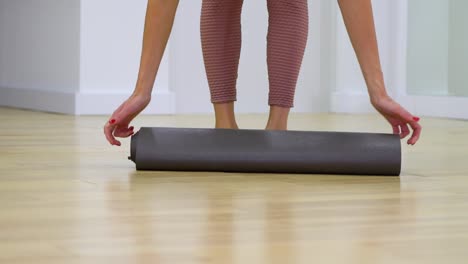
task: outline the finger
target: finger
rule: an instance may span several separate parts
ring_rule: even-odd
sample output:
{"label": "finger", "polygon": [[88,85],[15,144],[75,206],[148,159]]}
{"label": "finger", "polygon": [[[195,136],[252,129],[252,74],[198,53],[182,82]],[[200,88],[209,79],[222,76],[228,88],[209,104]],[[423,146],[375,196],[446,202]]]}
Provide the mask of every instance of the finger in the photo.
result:
{"label": "finger", "polygon": [[113,132],[115,128],[115,125],[110,123],[112,123],[113,122],[108,122],[104,127],[104,133],[108,142],[112,145],[115,145],[120,146],[121,144],[118,140],[117,141],[113,135]]}
{"label": "finger", "polygon": [[137,113],[133,113],[131,112],[131,108],[127,107],[126,108],[124,103],[118,110],[116,110],[112,116],[113,119],[109,120],[110,122],[114,121],[115,123],[115,125],[127,128],[128,127],[130,122],[136,117]]}
{"label": "finger", "polygon": [[410,132],[409,128],[407,124],[402,124],[400,125],[401,131],[401,139],[406,138],[410,133]]}
{"label": "finger", "polygon": [[393,125],[392,123],[393,132],[394,134],[399,135],[400,133],[400,127],[397,125]]}
{"label": "finger", "polygon": [[134,128],[133,126],[129,128],[123,127],[119,127],[115,130],[114,131],[114,136],[117,137],[125,138],[130,136],[134,134]]}
{"label": "finger", "polygon": [[[400,114],[400,115],[406,122],[406,123],[410,125],[413,131],[413,132],[410,138],[407,142],[408,144],[413,145],[418,141],[421,133],[422,128],[421,127],[418,123],[420,120],[420,118],[411,114],[403,108],[401,109],[403,110]],[[405,125],[406,129],[408,129],[407,125]],[[402,133],[404,133],[403,130]],[[405,137],[407,136],[406,134]]]}
{"label": "finger", "polygon": [[412,135],[408,141],[407,143],[411,145],[417,144],[416,143],[419,139],[422,131],[422,127],[421,126],[418,122],[414,121],[409,123],[413,131]]}
{"label": "finger", "polygon": [[399,112],[400,119],[404,119],[401,121],[406,121],[404,122],[408,123],[416,121],[415,118],[417,118],[419,122],[419,118],[412,115],[412,114],[402,107],[400,107]]}
{"label": "finger", "polygon": [[413,115],[408,112],[409,111],[404,110],[403,114],[401,115],[406,123],[418,122],[420,121],[420,117],[416,116]]}

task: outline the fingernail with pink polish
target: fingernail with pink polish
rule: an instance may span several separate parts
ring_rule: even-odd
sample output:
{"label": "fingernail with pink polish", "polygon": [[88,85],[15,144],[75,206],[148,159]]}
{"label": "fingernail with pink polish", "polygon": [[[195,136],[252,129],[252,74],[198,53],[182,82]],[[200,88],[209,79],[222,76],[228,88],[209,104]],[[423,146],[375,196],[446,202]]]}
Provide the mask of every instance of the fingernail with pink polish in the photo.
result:
{"label": "fingernail with pink polish", "polygon": [[113,119],[109,121],[110,124],[114,124],[116,121],[117,120]]}
{"label": "fingernail with pink polish", "polygon": [[421,120],[420,119],[419,117],[413,117],[413,120],[417,122]]}

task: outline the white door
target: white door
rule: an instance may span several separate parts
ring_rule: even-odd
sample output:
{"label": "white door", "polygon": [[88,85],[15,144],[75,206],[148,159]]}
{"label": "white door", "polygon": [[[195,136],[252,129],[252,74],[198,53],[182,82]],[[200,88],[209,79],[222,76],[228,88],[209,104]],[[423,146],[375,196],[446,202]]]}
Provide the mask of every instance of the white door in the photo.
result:
{"label": "white door", "polygon": [[[386,0],[384,1],[373,1],[375,22],[378,36],[380,53],[388,91],[390,95],[416,115],[425,116],[468,119],[468,17],[465,13],[468,9],[468,0]],[[335,6],[335,17],[330,27],[334,34],[334,55],[332,59],[332,71],[331,112],[367,112],[371,109],[363,80],[339,12]]]}
{"label": "white door", "polygon": [[405,71],[402,75],[404,82],[399,95],[402,101],[420,114],[431,116],[468,119],[468,17],[465,13],[468,9],[468,1],[464,0],[414,0],[406,2],[402,9],[403,28],[401,28],[401,37],[405,44],[402,48],[406,59],[402,62]]}

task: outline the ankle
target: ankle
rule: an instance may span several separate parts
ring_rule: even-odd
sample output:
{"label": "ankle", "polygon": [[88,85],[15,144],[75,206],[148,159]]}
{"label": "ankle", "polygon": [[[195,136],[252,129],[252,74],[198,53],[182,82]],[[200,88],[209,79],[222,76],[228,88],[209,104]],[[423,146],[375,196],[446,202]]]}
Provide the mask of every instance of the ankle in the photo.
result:
{"label": "ankle", "polygon": [[235,119],[234,108],[234,102],[227,102],[229,103],[224,103],[214,104],[215,116],[215,127],[217,128],[232,129],[238,129],[238,126]]}
{"label": "ankle", "polygon": [[290,112],[290,108],[281,107],[277,106],[271,106],[270,108],[270,112],[269,117],[266,128],[268,130],[287,130],[289,113]]}

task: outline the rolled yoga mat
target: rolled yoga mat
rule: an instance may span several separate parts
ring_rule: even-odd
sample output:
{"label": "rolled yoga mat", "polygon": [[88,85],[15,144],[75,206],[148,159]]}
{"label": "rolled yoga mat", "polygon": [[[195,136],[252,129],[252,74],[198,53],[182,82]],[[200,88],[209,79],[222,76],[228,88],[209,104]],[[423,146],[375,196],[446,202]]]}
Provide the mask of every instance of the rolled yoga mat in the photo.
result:
{"label": "rolled yoga mat", "polygon": [[135,162],[137,170],[180,171],[209,171],[232,172],[331,174],[370,175],[378,175],[399,176],[401,167],[401,144],[399,135],[385,134],[335,132],[277,131],[251,130],[168,128],[159,127],[157,128],[143,127],[131,138],[131,155],[129,159]]}

